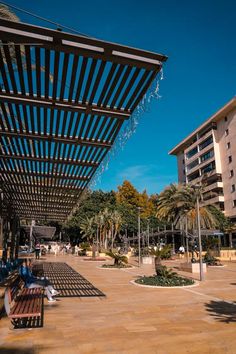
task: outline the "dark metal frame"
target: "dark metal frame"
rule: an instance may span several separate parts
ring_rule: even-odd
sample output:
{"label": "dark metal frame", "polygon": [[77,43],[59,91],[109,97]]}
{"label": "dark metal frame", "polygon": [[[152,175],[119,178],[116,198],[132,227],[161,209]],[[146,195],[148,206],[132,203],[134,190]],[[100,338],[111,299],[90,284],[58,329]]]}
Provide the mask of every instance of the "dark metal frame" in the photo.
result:
{"label": "dark metal frame", "polygon": [[162,55],[99,40],[16,22],[0,19],[0,114],[0,186],[4,193],[5,204],[10,204],[14,213],[22,218],[65,220],[76,205],[83,191],[91,180],[100,164],[113,145],[124,122],[129,119],[155,78],[167,57]]}

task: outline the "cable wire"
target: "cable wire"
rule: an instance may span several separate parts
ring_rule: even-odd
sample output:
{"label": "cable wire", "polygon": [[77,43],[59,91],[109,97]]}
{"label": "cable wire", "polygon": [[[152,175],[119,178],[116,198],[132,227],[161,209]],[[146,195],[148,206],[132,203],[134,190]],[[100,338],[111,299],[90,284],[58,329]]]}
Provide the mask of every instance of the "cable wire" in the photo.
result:
{"label": "cable wire", "polygon": [[94,38],[86,34],[80,32],[74,29],[63,25],[57,22],[55,22],[40,16],[23,9],[22,9],[18,7],[2,1],[1,0],[0,4],[2,4],[20,12],[21,12],[36,18],[54,25],[56,25],[57,29],[63,28],[78,34],[89,38]]}

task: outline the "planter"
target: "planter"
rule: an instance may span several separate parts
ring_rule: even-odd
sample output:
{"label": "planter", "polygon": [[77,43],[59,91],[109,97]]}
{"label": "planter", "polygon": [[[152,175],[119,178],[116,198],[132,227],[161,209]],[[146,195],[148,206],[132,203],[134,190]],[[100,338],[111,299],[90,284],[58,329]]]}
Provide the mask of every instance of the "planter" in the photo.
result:
{"label": "planter", "polygon": [[189,288],[199,286],[199,282],[194,281],[194,284],[190,285],[176,286],[156,286],[140,284],[136,282],[134,281],[136,280],[131,280],[130,283],[137,286],[146,288],[157,289],[168,289],[185,288]]}
{"label": "planter", "polygon": [[153,264],[153,262],[154,258],[149,256],[144,256],[146,257],[142,257],[142,264]]}
{"label": "planter", "polygon": [[[192,273],[199,274],[200,274],[200,263],[181,263],[179,267],[180,270]],[[205,274],[207,270],[206,263],[203,263],[203,271]]]}
{"label": "planter", "polygon": [[101,252],[99,253],[99,257],[107,257],[106,254],[107,253]]}

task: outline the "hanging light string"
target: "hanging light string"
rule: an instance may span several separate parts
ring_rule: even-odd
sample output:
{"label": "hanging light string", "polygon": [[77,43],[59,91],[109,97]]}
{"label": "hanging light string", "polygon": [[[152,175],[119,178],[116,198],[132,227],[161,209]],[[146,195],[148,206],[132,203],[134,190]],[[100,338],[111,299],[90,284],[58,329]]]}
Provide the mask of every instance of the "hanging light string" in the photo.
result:
{"label": "hanging light string", "polygon": [[89,38],[93,38],[93,37],[86,34],[80,32],[70,27],[66,26],[54,21],[48,19],[40,16],[38,15],[21,8],[18,7],[2,1],[1,0],[0,4],[2,4],[11,8],[18,11],[33,17],[37,19],[41,20],[54,25],[59,29],[61,28],[66,29],[75,33]]}
{"label": "hanging light string", "polygon": [[105,158],[101,161],[100,165],[88,185],[86,189],[93,189],[97,184],[101,182],[101,177],[104,171],[108,169],[111,157],[116,157],[120,150],[123,150],[126,144],[129,139],[135,132],[141,118],[144,114],[149,112],[149,107],[151,103],[154,99],[160,99],[161,97],[159,93],[159,89],[160,81],[164,79],[163,72],[163,67],[160,71],[147,92],[144,96],[141,101],[138,105],[128,121],[124,125],[118,135],[115,141],[113,146],[110,150]]}

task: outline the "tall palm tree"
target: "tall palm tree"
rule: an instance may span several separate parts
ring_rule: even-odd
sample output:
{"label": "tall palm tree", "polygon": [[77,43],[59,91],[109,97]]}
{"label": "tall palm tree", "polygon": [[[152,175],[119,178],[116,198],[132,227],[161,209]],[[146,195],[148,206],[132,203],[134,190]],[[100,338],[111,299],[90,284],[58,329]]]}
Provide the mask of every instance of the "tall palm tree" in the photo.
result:
{"label": "tall palm tree", "polygon": [[112,218],[110,219],[111,225],[111,246],[113,250],[113,244],[116,237],[120,229],[122,222],[122,217],[120,213],[116,210],[112,212],[110,216]]}
{"label": "tall palm tree", "polygon": [[159,194],[157,205],[157,213],[156,215],[160,220],[173,223],[174,222],[176,223],[179,217],[181,208],[182,206],[179,199],[179,194],[182,189],[182,185],[180,184],[170,184],[170,186],[166,187],[163,192]]}
{"label": "tall palm tree", "polygon": [[104,242],[104,246],[106,250],[108,246],[108,241],[111,240],[111,236],[112,232],[111,227],[111,213],[108,208],[105,208],[103,212],[102,211],[103,219],[103,224]]}
{"label": "tall palm tree", "polygon": [[88,217],[82,221],[80,225],[81,231],[83,234],[83,238],[87,238],[89,242],[93,242],[96,234],[96,225],[94,219],[94,217],[88,218]]}
{"label": "tall palm tree", "polygon": [[205,206],[202,204],[203,198],[204,186],[200,186],[196,188],[190,185],[182,185],[182,187],[178,194],[180,213],[180,220],[183,219],[187,220],[187,225],[189,230],[193,230],[197,229],[197,207],[196,209],[197,202],[197,198],[200,203],[199,213],[200,211],[200,220],[202,228],[210,229],[216,227],[217,221],[215,215],[212,210],[209,206]]}
{"label": "tall palm tree", "polygon": [[159,196],[159,199],[157,209],[157,216],[162,220],[170,221],[175,223],[175,225],[179,225],[187,222],[187,230],[194,230],[198,227],[196,227],[197,214],[196,210],[197,198],[200,202],[200,211],[201,227],[209,229],[214,227],[216,224],[216,219],[214,214],[209,206],[205,206],[201,204],[202,200],[203,188],[194,188],[194,186],[189,185],[177,184],[172,184],[164,190]]}

